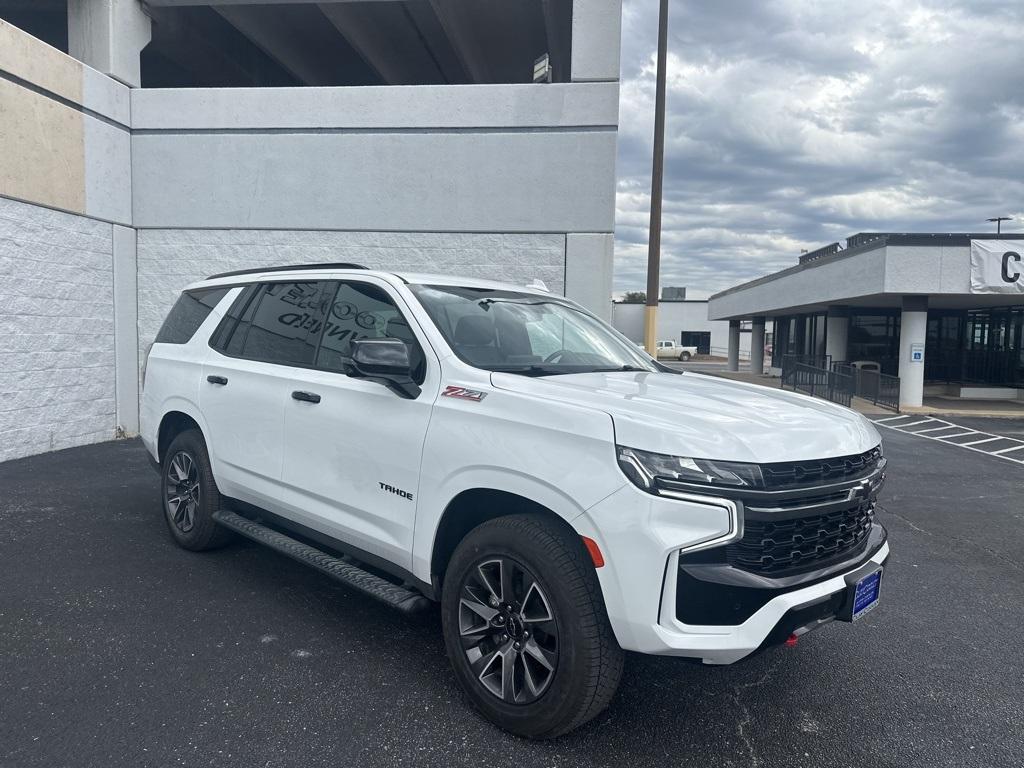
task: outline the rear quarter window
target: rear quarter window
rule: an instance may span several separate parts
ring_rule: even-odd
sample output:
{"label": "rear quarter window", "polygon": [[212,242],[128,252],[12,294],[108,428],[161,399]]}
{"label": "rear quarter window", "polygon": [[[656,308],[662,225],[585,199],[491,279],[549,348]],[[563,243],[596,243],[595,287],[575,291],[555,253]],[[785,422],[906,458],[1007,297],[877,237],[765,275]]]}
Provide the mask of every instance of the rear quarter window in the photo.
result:
{"label": "rear quarter window", "polygon": [[230,288],[211,288],[186,291],[181,294],[169,313],[155,338],[154,343],[184,344],[188,343],[213,309],[227,293]]}

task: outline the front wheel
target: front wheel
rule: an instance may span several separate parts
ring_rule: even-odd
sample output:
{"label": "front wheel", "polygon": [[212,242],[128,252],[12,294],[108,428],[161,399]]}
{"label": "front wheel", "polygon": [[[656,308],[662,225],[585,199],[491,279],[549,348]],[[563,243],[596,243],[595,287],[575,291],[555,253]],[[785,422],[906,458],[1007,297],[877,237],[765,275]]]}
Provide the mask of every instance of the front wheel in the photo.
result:
{"label": "front wheel", "polygon": [[621,676],[623,656],[609,625],[593,563],[578,537],[560,521],[537,515],[513,515],[488,521],[473,529],[457,547],[445,575],[442,603],[442,621],[447,651],[459,682],[477,708],[496,725],[522,736],[541,739],[559,736],[587,722],[608,706]]}

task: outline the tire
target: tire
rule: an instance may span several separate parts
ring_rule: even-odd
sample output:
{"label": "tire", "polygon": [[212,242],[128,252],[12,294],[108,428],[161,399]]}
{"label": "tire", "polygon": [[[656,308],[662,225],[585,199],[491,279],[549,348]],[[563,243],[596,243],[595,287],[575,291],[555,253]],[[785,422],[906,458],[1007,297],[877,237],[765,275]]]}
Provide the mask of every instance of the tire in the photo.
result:
{"label": "tire", "polygon": [[200,432],[194,429],[185,431],[176,436],[167,449],[161,468],[161,498],[165,520],[172,538],[181,547],[194,551],[214,549],[229,543],[233,537],[232,532],[216,524],[212,514],[221,506],[221,498],[214,479],[205,442]]}
{"label": "tire", "polygon": [[[614,637],[608,620],[594,566],[579,537],[560,520],[532,513],[495,518],[473,529],[456,548],[446,572],[442,600],[442,622],[447,652],[459,683],[480,712],[499,727],[518,735],[534,739],[549,739],[568,732],[589,721],[608,706],[620,681],[624,654]],[[503,602],[506,592],[512,592],[513,601]],[[489,622],[484,616],[491,609],[495,615]],[[511,665],[511,676],[505,676],[507,660]]]}
{"label": "tire", "polygon": [[679,362],[688,362],[691,358],[690,353],[686,352],[682,352],[679,357]]}

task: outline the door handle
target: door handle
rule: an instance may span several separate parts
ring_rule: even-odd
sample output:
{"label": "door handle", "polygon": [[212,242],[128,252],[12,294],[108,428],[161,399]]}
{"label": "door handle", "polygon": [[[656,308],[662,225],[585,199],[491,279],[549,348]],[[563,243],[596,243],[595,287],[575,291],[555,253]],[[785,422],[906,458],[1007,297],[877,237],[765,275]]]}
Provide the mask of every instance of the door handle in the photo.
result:
{"label": "door handle", "polygon": [[227,385],[228,381],[226,377],[215,375],[207,375],[207,381],[212,384],[221,385]]}
{"label": "door handle", "polygon": [[299,401],[314,403],[319,403],[321,400],[321,395],[304,391],[293,391],[291,394],[292,398]]}

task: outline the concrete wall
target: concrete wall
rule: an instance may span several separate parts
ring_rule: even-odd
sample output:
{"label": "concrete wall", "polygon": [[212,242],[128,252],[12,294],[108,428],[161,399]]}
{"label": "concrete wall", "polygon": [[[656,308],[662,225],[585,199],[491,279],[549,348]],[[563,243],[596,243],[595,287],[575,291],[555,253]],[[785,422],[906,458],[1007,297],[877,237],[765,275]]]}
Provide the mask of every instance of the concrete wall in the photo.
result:
{"label": "concrete wall", "polygon": [[135,431],[138,419],[137,352],[134,280],[134,230],[127,226],[131,221],[129,89],[0,20],[0,333],[5,342],[0,348],[0,461],[45,451],[113,438],[118,430]]}
{"label": "concrete wall", "polygon": [[[131,93],[134,223],[139,229],[140,342],[144,350],[149,330],[143,318],[166,308],[167,295],[191,280],[227,268],[294,261],[347,260],[383,268],[474,274],[525,283],[536,277],[608,318],[611,274],[618,86],[617,82],[540,85],[140,90]],[[195,257],[177,284],[150,274],[147,267],[171,249],[170,264],[189,252]]]}
{"label": "concrete wall", "polygon": [[544,280],[552,291],[562,292],[564,284],[565,235],[537,234],[409,233],[270,230],[246,230],[140,229],[138,240],[138,323],[140,352],[144,354],[183,285],[215,273],[257,264],[283,264],[322,261],[350,261],[370,267],[421,272],[456,273],[523,284],[536,277]]}
{"label": "concrete wall", "polygon": [[0,195],[122,224],[131,223],[130,141],[128,88],[102,75],[0,19]]}
{"label": "concrete wall", "polygon": [[260,90],[145,90],[132,92],[134,221],[136,227],[350,229],[381,231],[522,232],[611,232],[614,220],[614,173],[618,86],[613,83],[508,86],[430,86]]}
{"label": "concrete wall", "polygon": [[113,225],[0,197],[0,339],[0,461],[113,438],[116,428],[113,269]]}

